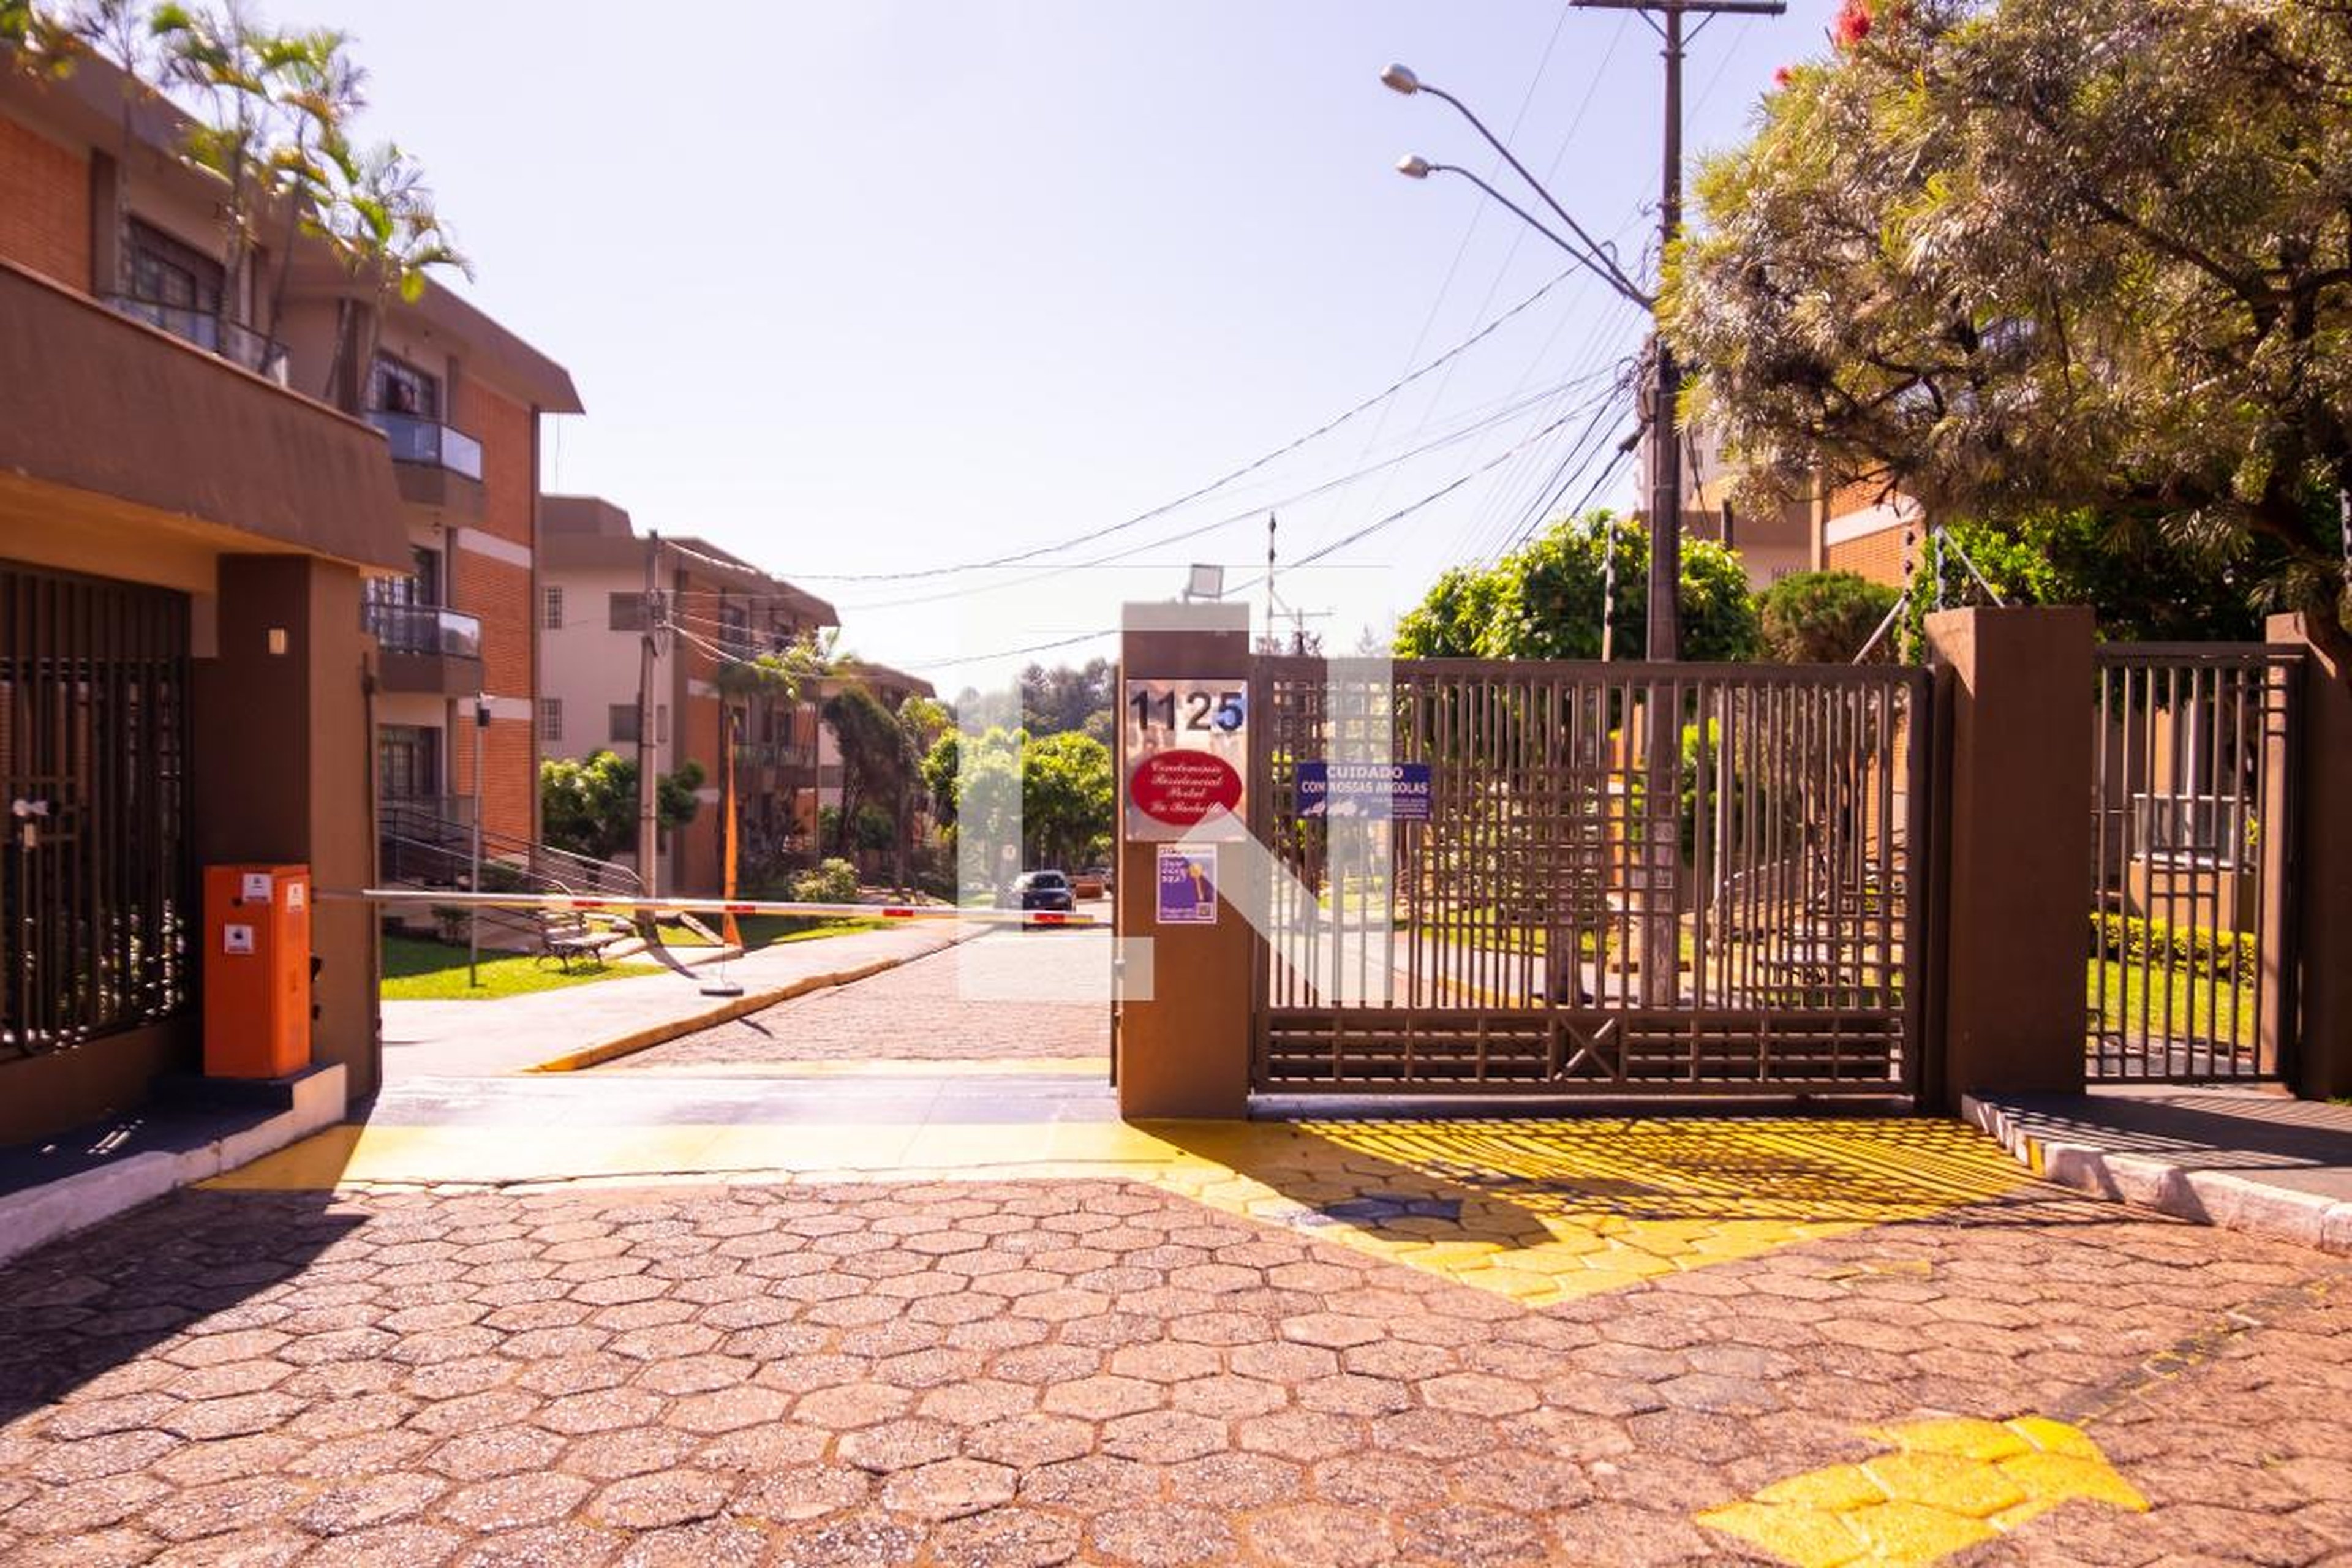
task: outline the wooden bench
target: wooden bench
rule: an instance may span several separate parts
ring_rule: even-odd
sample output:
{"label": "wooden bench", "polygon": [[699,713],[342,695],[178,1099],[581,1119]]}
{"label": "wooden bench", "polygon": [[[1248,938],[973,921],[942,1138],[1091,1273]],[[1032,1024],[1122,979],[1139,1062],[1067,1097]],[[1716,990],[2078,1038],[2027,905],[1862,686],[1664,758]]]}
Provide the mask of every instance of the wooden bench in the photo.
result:
{"label": "wooden bench", "polygon": [[537,916],[541,951],[538,956],[539,963],[555,963],[566,973],[571,973],[575,960],[602,964],[604,951],[629,939],[635,933],[629,929],[594,921],[585,914],[552,912]]}

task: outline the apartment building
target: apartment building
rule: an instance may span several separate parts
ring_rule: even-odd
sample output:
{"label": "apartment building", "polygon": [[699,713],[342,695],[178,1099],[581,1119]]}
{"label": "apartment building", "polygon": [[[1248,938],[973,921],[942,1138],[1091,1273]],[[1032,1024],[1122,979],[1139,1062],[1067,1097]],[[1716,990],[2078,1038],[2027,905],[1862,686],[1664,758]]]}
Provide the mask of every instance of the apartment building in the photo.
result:
{"label": "apartment building", "polygon": [[548,496],[543,502],[540,741],[547,755],[587,758],[602,749],[635,758],[643,725],[638,692],[648,624],[647,584],[660,596],[649,687],[652,730],[645,748],[657,774],[672,774],[690,762],[703,773],[695,820],[665,835],[656,870],[661,889],[690,895],[716,894],[723,885],[726,818],[732,804],[745,865],[773,860],[795,844],[794,822],[812,816],[817,783],[817,691],[792,694],[749,673],[756,656],[782,650],[838,623],[834,606],[703,539],[638,533],[626,510],[598,498]]}
{"label": "apartment building", "polygon": [[[57,80],[0,69],[0,792],[11,833],[0,854],[0,1142],[38,1135],[140,1100],[153,1075],[195,1063],[197,870],[219,861],[308,862],[320,887],[362,887],[375,872],[377,795],[440,813],[478,795],[488,824],[528,836],[535,819],[533,594],[539,417],[581,407],[563,369],[443,289],[407,304],[363,287],[306,242],[227,268],[216,181],[178,157],[191,121],[97,59]],[[376,1088],[376,922],[364,904],[327,900],[315,910],[315,1058],[344,1067],[352,1096]],[[480,697],[488,697],[478,793],[469,735]]]}

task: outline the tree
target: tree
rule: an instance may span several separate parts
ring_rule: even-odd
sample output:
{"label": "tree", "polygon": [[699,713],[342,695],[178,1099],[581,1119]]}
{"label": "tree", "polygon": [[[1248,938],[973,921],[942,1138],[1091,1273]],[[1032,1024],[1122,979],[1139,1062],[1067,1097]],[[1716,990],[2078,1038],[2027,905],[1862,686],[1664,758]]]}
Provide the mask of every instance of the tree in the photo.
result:
{"label": "tree", "polygon": [[[1645,647],[1647,534],[1639,522],[1616,521],[1611,512],[1596,511],[1576,520],[1564,519],[1489,568],[1450,568],[1399,624],[1395,651],[1402,657],[1598,659],[1608,563],[1614,562],[1613,658],[1637,660]],[[1757,631],[1754,605],[1737,554],[1712,542],[1688,541],[1683,548],[1680,603],[1685,657],[1696,660],[1738,660],[1754,657]]]}
{"label": "tree", "polygon": [[900,799],[914,780],[920,762],[894,714],[865,685],[853,683],[843,687],[824,703],[824,720],[833,730],[842,761],[842,792],[835,852],[845,855],[853,848],[849,841],[863,805],[878,805],[897,819]]}
{"label": "tree", "polygon": [[1021,769],[1024,834],[1037,863],[1067,867],[1078,864],[1111,832],[1114,795],[1112,758],[1108,748],[1089,735],[1072,731],[1029,741],[1022,750]]}
{"label": "tree", "polygon": [[80,44],[68,22],[32,0],[0,0],[0,68],[22,70],[37,76],[58,76],[68,71]]}
{"label": "tree", "polygon": [[1080,666],[1046,667],[1033,662],[1021,672],[1018,682],[1024,731],[1035,738],[1070,731],[1084,732],[1108,743],[1114,706],[1112,687],[1115,672],[1110,660],[1097,657]]}
{"label": "tree", "polygon": [[[636,841],[639,819],[636,763],[605,749],[583,761],[550,757],[541,766],[541,828],[547,842],[557,848],[605,860]],[[703,768],[690,760],[656,781],[657,826],[666,832],[692,823],[700,809],[697,794],[706,779]]]}
{"label": "tree", "polygon": [[1760,651],[1765,659],[1783,663],[1841,663],[1853,661],[1893,609],[1899,596],[1898,590],[1845,571],[1795,573],[1769,585],[1758,600]]}
{"label": "tree", "polygon": [[1790,494],[1863,479],[1904,489],[1938,517],[2005,524],[2049,512],[2087,512],[2119,542],[2153,533],[2203,571],[2241,584],[2249,606],[2302,609],[2324,646],[2352,654],[2342,508],[2352,483],[2352,12],[2314,0],[1915,0],[1851,6],[1832,58],[1789,72],[1749,143],[1709,163],[1698,182],[1699,232],[1669,259],[1665,304],[1675,345],[1702,370],[1694,399],[1764,480]]}

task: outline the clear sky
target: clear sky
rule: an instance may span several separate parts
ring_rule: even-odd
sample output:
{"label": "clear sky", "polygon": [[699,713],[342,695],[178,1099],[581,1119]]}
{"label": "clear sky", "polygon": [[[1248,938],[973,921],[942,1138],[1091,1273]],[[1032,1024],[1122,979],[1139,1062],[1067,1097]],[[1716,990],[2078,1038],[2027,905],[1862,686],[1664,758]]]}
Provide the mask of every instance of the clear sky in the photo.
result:
{"label": "clear sky", "polygon": [[[1294,442],[1454,346],[1563,271],[1567,258],[1459,178],[1402,179],[1391,166],[1406,152],[1510,178],[1445,103],[1384,90],[1377,73],[1396,59],[1466,100],[1647,281],[1661,124],[1658,41],[1638,17],[1542,0],[799,0],[664,7],[400,0],[312,0],[272,18],[346,27],[372,77],[368,129],[418,155],[478,276],[464,291],[573,373],[589,413],[550,423],[546,488],[604,495],[664,533],[704,536],[836,602],[848,649],[930,674],[948,694],[1008,664],[977,658],[1114,626],[1121,600],[1172,596],[1190,561],[1224,563],[1235,585],[1262,574],[1270,505],[1286,561],[1340,545],[1277,585],[1337,651],[1415,599],[1443,565],[1503,549],[1554,503],[1631,501],[1632,465],[1603,471],[1632,406],[1610,379],[1638,349],[1645,320],[1579,273],[1437,370],[1230,486],[1089,545],[1009,566],[894,582],[845,577],[990,562],[1133,520]],[[1738,140],[1776,66],[1822,52],[1832,0],[1793,0],[1784,18],[1721,18],[1695,39],[1685,75],[1691,153]],[[1108,640],[1043,653],[1048,660],[1108,650]],[[1466,478],[1400,521],[1374,524]]]}

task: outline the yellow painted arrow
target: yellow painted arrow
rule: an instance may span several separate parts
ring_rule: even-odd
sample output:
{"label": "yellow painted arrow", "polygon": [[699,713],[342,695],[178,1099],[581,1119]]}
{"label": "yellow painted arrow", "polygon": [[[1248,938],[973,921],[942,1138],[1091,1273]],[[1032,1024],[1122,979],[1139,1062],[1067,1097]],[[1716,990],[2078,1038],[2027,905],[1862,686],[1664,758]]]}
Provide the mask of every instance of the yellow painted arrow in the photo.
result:
{"label": "yellow painted arrow", "polygon": [[2114,1469],[2093,1441],[2073,1426],[2034,1415],[2001,1423],[1969,1418],[1937,1419],[1864,1433],[1890,1450],[1863,1463],[1834,1466],[1772,1484],[1748,1500],[1700,1512],[1699,1524],[1739,1538],[1799,1568],[1836,1568],[1852,1563],[1928,1564],[1968,1547],[1998,1538],[2073,1498],[2147,1511],[2148,1501]]}

